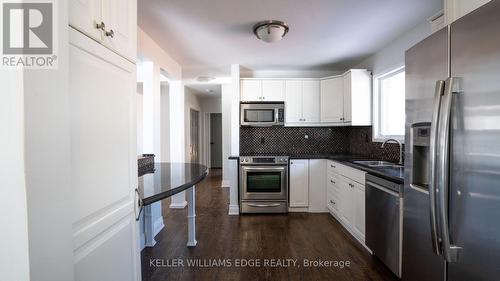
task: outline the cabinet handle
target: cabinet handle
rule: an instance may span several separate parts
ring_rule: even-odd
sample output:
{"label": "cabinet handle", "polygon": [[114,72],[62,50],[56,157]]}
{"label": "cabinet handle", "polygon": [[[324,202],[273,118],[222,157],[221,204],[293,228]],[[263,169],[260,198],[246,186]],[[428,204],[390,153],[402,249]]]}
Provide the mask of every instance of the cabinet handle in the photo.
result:
{"label": "cabinet handle", "polygon": [[105,31],[105,23],[101,21],[100,23],[96,23],[95,25],[96,29],[98,29],[104,31]]}
{"label": "cabinet handle", "polygon": [[112,38],[114,38],[114,32],[111,28],[111,30],[105,32],[105,36]]}
{"label": "cabinet handle", "polygon": [[333,165],[329,165],[332,167],[330,168],[335,168],[337,167]]}
{"label": "cabinet handle", "polygon": [[353,184],[349,184],[349,185],[352,189],[354,186]]}
{"label": "cabinet handle", "polygon": [[330,204],[331,203],[335,205],[335,202],[332,200],[330,200]]}
{"label": "cabinet handle", "polygon": [[331,183],[336,184],[336,182],[332,180],[330,180]]}

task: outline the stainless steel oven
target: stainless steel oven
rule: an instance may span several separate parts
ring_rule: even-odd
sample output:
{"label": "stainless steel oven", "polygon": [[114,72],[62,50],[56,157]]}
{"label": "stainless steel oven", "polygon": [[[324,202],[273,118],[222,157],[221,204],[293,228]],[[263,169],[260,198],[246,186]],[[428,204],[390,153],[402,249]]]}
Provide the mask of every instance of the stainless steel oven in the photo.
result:
{"label": "stainless steel oven", "polygon": [[251,156],[247,157],[240,157],[240,180],[239,184],[240,202],[240,213],[284,213],[288,212],[288,206],[287,202],[288,192],[288,157],[282,156]]}
{"label": "stainless steel oven", "polygon": [[268,102],[260,102],[258,103],[240,103],[240,125],[243,126],[263,127],[270,126],[284,126],[284,103]]}

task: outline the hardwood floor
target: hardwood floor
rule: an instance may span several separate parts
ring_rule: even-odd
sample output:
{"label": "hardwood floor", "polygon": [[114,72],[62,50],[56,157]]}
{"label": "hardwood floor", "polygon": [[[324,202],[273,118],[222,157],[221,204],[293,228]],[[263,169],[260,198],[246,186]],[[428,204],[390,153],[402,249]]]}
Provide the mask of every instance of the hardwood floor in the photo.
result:
{"label": "hardwood floor", "polygon": [[[398,280],[395,276],[353,239],[330,214],[291,213],[287,215],[253,215],[231,216],[227,215],[229,194],[228,188],[220,188],[221,170],[211,170],[209,176],[196,187],[197,236],[198,244],[195,248],[186,248],[187,230],[187,210],[173,210],[168,208],[169,202],[164,200],[163,213],[166,227],[156,237],[157,243],[155,247],[143,249],[142,256],[143,281],[172,280],[381,280]],[[350,267],[304,267],[303,262],[304,260],[349,261]],[[264,266],[264,262],[270,259],[294,259],[299,266],[277,267]],[[230,258],[231,266],[223,267],[188,266],[187,262],[196,259],[203,265]],[[259,259],[261,267],[236,267],[237,259]],[[184,266],[171,266],[173,261],[182,261]]]}

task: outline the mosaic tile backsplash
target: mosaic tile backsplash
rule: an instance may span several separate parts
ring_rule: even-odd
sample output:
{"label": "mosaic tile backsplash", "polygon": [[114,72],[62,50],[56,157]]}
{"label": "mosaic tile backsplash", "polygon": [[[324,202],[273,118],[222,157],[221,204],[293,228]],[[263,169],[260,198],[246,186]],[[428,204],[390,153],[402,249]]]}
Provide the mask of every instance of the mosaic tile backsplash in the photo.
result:
{"label": "mosaic tile backsplash", "polygon": [[310,127],[306,128],[296,127],[262,127],[258,128],[250,127],[240,127],[240,155],[258,155],[262,154],[273,155],[325,154],[354,154],[374,159],[397,162],[399,158],[399,147],[395,144],[387,144],[384,149],[380,148],[381,144],[372,142],[372,127]]}

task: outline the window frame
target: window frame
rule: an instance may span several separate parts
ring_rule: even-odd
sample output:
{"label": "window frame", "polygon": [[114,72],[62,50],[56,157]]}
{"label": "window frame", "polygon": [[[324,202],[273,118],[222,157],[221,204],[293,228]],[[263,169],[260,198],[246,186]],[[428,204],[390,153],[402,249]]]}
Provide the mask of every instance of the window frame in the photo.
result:
{"label": "window frame", "polygon": [[378,75],[373,77],[373,109],[373,123],[372,138],[373,142],[383,142],[389,139],[395,139],[400,141],[404,144],[405,135],[383,135],[380,133],[381,123],[381,111],[380,109],[381,105],[380,101],[381,97],[381,85],[380,81],[385,78],[393,76],[405,71],[405,64],[385,71]]}

